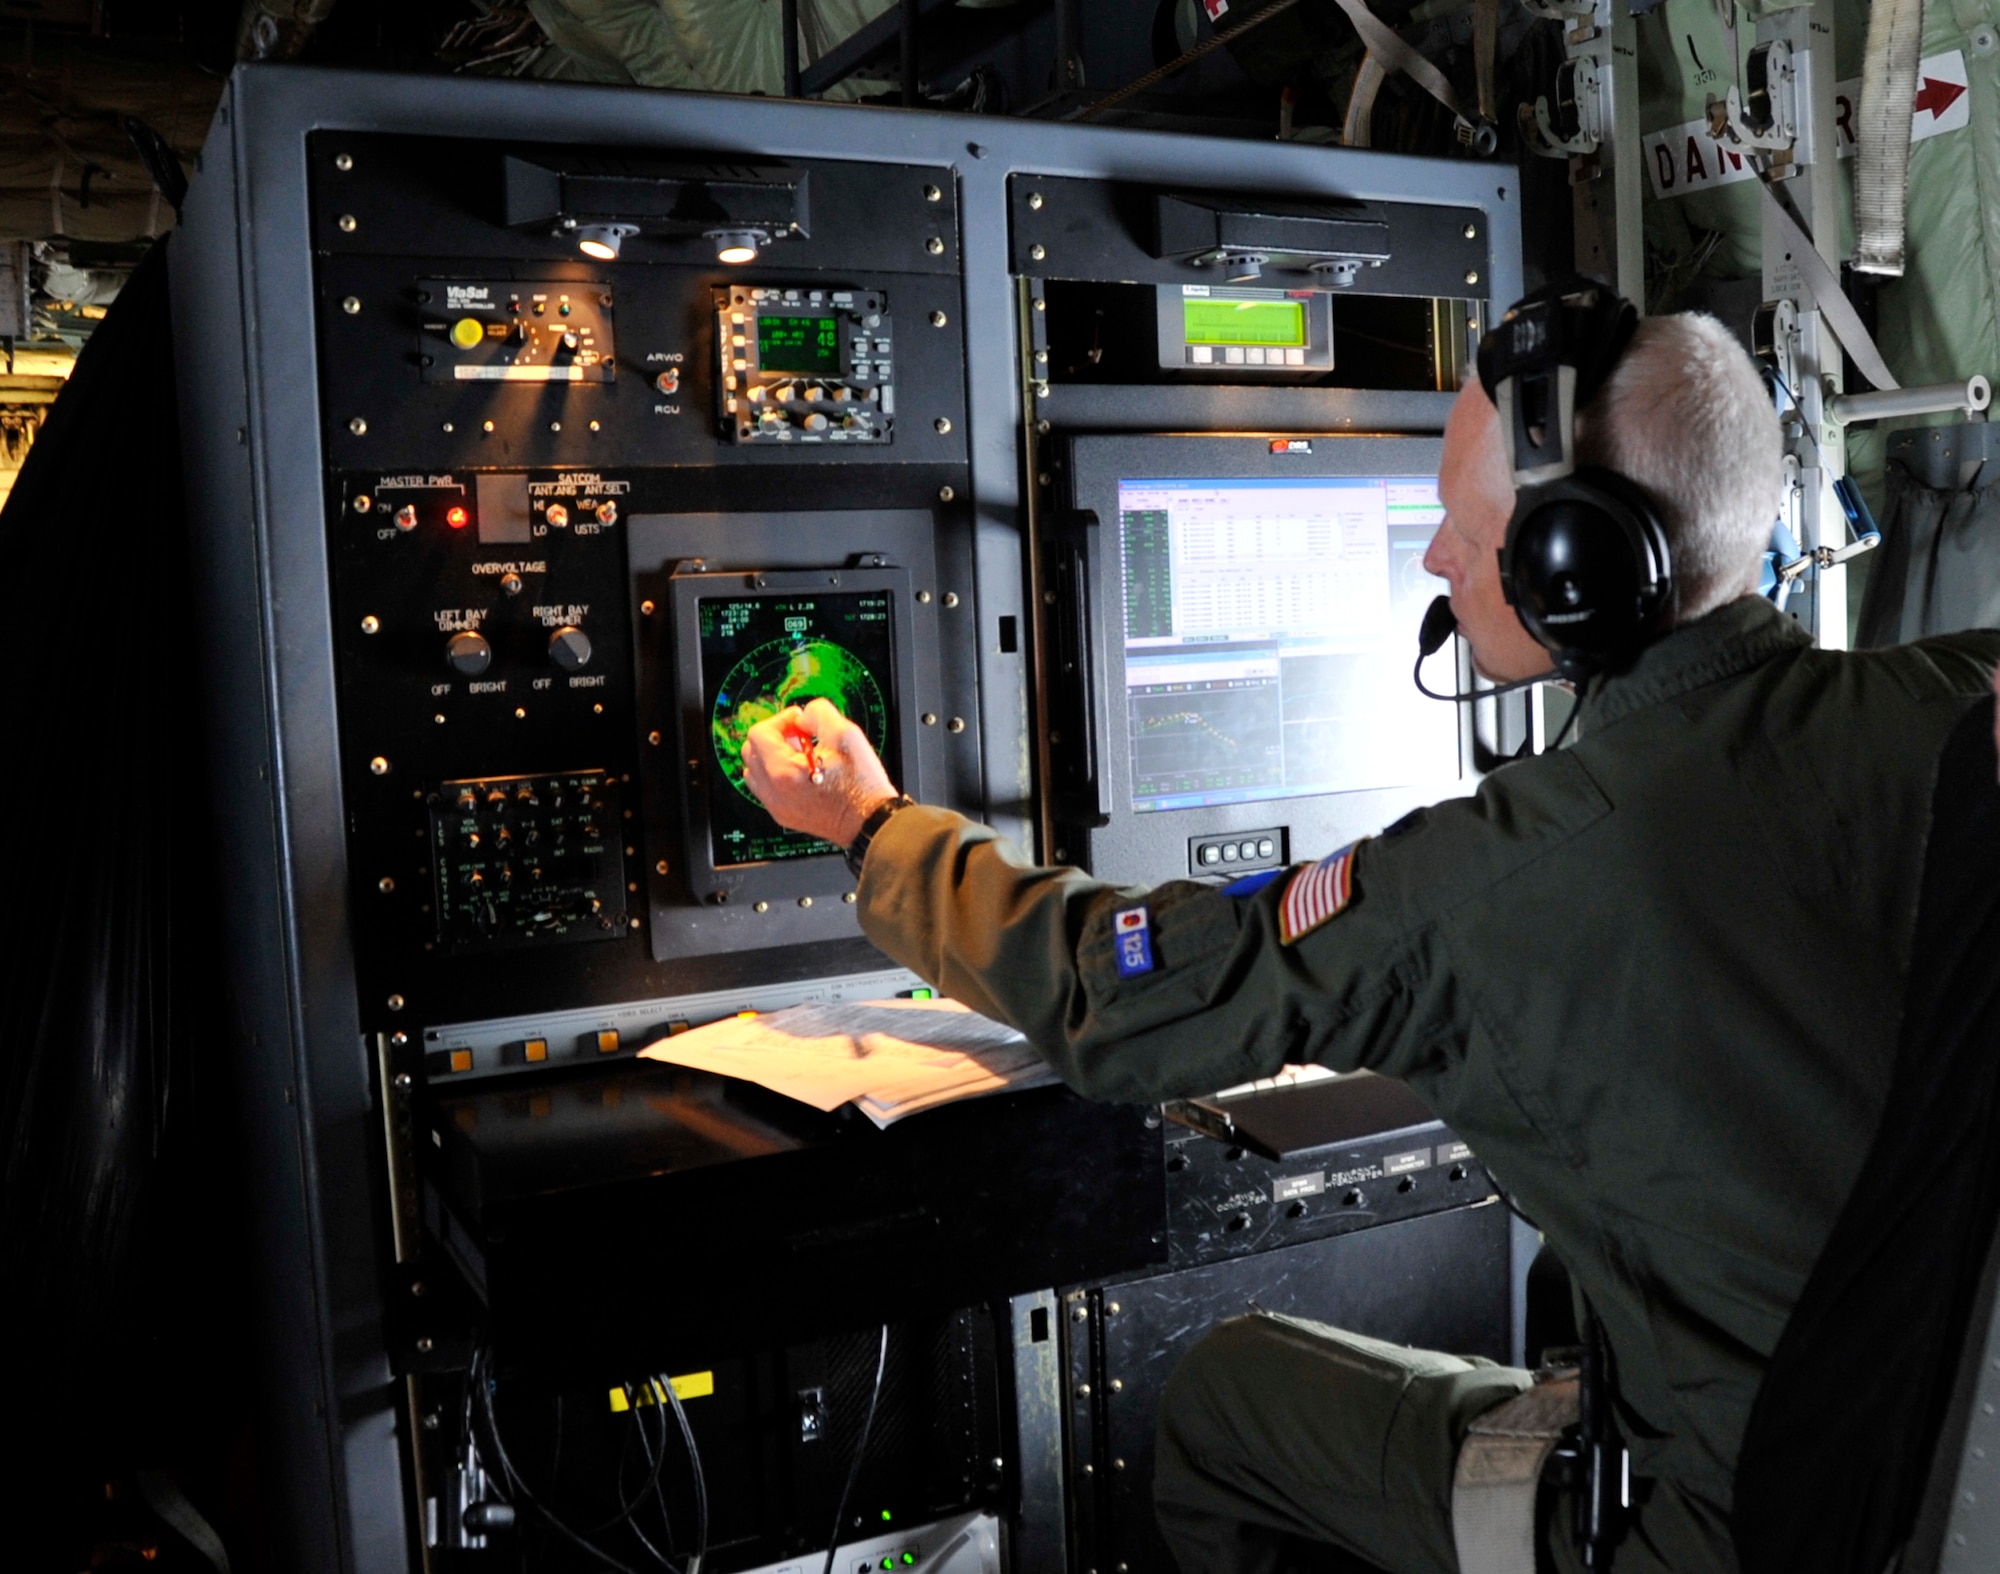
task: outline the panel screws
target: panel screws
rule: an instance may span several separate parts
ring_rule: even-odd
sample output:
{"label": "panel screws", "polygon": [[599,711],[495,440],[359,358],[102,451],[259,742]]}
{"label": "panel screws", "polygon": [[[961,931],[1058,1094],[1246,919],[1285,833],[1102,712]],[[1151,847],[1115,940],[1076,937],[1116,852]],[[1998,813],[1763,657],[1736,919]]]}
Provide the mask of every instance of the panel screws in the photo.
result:
{"label": "panel screws", "polygon": [[798,899],[798,905],[803,909],[810,909],[813,905],[813,899],[809,896],[803,896]]}
{"label": "panel screws", "polygon": [[928,604],[932,599],[932,593],[926,589],[920,590],[916,593],[916,599],[919,604]]}
{"label": "panel screws", "polygon": [[857,894],[851,891],[843,894],[843,902],[851,905],[855,903],[857,899]]}
{"label": "panel screws", "polygon": [[962,733],[965,729],[965,722],[963,718],[954,716],[947,723],[947,730],[954,734]]}
{"label": "panel screws", "polygon": [[378,890],[384,894],[392,893],[395,888],[395,880],[391,877],[386,876],[378,880]]}
{"label": "panel screws", "polygon": [[1105,1308],[1107,1315],[1117,1315],[1122,1310],[1120,1303],[1114,1301],[1107,1304]]}
{"label": "panel screws", "polygon": [[954,608],[960,603],[957,593],[947,591],[942,598],[942,603],[947,608]]}
{"label": "panel screws", "polygon": [[1046,259],[1046,249],[1041,243],[1034,243],[1029,250],[1030,259],[1038,262]]}
{"label": "panel screws", "polygon": [[444,713],[435,713],[433,719],[435,724],[441,725],[445,724],[447,718]]}
{"label": "panel screws", "polygon": [[1468,270],[1465,276],[1465,283],[1469,285],[1476,285],[1479,281],[1479,275],[1477,270]]}
{"label": "panel screws", "polygon": [[924,712],[921,718],[923,725],[929,726],[936,725],[938,718],[936,713],[928,712]]}
{"label": "panel screws", "polygon": [[341,153],[335,156],[334,163],[336,169],[342,172],[349,172],[353,167],[353,161],[351,155],[345,153]]}
{"label": "panel screws", "polygon": [[948,417],[939,417],[934,422],[935,429],[940,435],[947,434],[952,430],[952,423]]}
{"label": "panel screws", "polygon": [[655,869],[657,874],[664,876],[669,873],[669,866],[667,861],[663,859],[656,862]]}
{"label": "panel screws", "polygon": [[1040,210],[1044,205],[1044,198],[1040,192],[1029,193],[1027,201],[1029,207],[1033,210]]}
{"label": "panel screws", "polygon": [[1123,1386],[1122,1380],[1114,1378],[1110,1380],[1108,1386],[1111,1392],[1116,1393],[1122,1392]]}
{"label": "panel screws", "polygon": [[379,618],[371,614],[363,617],[360,623],[360,627],[365,634],[376,634],[380,628]]}
{"label": "panel screws", "polygon": [[369,767],[372,774],[379,776],[387,774],[391,768],[390,763],[385,757],[377,756],[371,759]]}
{"label": "panel screws", "polygon": [[764,913],[769,911],[769,902],[766,900],[759,900],[754,905],[753,910],[758,913]]}
{"label": "panel screws", "polygon": [[1088,1321],[1088,1307],[1080,1304],[1073,1308],[1072,1316],[1073,1320],[1080,1323]]}
{"label": "panel screws", "polygon": [[955,498],[955,489],[949,485],[940,486],[938,496],[940,501],[948,503]]}
{"label": "panel screws", "polygon": [[656,747],[660,746],[662,739],[661,734],[657,731],[649,732],[647,740],[650,746]]}
{"label": "panel screws", "polygon": [[372,498],[365,493],[355,498],[352,505],[354,511],[358,514],[367,514],[372,506]]}
{"label": "panel screws", "polygon": [[350,315],[357,315],[361,310],[362,303],[358,297],[350,295],[344,298],[342,304],[343,311]]}
{"label": "panel screws", "polygon": [[368,424],[364,418],[357,416],[348,423],[350,431],[355,435],[364,435],[368,429]]}
{"label": "panel screws", "polygon": [[495,429],[495,422],[489,419],[482,423],[482,431],[490,435]]}
{"label": "panel screws", "polygon": [[640,604],[640,610],[643,616],[652,616],[655,610],[655,603],[650,600],[643,600]]}
{"label": "panel screws", "polygon": [[357,221],[352,214],[341,214],[337,221],[337,227],[344,233],[353,233],[357,227]]}
{"label": "panel screws", "polygon": [[942,254],[945,248],[942,238],[933,236],[927,239],[925,243],[925,248],[928,253],[934,256]]}
{"label": "panel screws", "polygon": [[433,1348],[433,1340],[428,1336],[421,1336],[415,1342],[417,1350],[422,1353],[429,1353]]}
{"label": "panel screws", "polygon": [[[399,1090],[407,1091],[413,1084],[413,1080],[408,1072],[399,1072],[393,1079],[395,1087]],[[398,1033],[397,1037],[407,1041],[406,1036]]]}
{"label": "panel screws", "polygon": [[948,319],[947,314],[941,310],[935,310],[930,315],[930,321],[934,327],[942,327],[947,325]]}
{"label": "panel screws", "polygon": [[1092,1392],[1090,1384],[1086,1382],[1078,1385],[1076,1389],[1076,1395],[1080,1398],[1088,1398]]}
{"label": "panel screws", "polygon": [[924,188],[924,196],[927,201],[936,202],[941,201],[942,191],[936,184],[927,184]]}
{"label": "panel screws", "polygon": [[1463,235],[1465,239],[1472,240],[1477,238],[1477,229],[1476,224],[1468,223],[1463,230]]}
{"label": "panel screws", "polygon": [[387,999],[386,1004],[389,1011],[401,1011],[405,1005],[404,997],[399,994],[392,994]]}

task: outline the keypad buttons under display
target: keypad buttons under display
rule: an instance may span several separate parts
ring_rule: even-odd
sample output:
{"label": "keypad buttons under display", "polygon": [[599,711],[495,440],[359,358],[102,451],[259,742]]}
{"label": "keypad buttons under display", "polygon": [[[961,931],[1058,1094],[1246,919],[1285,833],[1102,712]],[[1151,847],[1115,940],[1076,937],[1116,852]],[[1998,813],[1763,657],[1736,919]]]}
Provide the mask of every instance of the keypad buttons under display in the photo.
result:
{"label": "keypad buttons under display", "polygon": [[1287,830],[1280,827],[1210,834],[1189,839],[1189,868],[1192,873],[1234,877],[1244,872],[1281,866],[1287,861]]}

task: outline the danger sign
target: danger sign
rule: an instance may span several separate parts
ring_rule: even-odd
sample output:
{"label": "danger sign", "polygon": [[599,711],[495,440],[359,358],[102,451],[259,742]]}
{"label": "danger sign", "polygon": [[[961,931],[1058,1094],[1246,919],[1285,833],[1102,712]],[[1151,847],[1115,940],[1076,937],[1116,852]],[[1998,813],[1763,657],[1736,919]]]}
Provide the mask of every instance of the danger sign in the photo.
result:
{"label": "danger sign", "polygon": [[[1697,120],[1647,134],[1643,140],[1646,166],[1654,198],[1665,199],[1757,177],[1749,154],[1709,135],[1706,120]],[[1956,50],[1923,59],[1919,64],[1912,120],[1912,142],[1964,128],[1971,118],[1964,53]],[[1860,79],[1835,83],[1837,156],[1852,158],[1856,144],[1854,127],[1860,96]]]}

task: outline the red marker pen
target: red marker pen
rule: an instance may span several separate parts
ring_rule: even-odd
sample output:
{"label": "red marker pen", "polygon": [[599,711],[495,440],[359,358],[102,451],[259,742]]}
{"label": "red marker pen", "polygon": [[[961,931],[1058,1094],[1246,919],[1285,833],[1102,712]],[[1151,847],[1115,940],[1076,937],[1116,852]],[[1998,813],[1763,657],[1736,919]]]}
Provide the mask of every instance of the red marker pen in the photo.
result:
{"label": "red marker pen", "polygon": [[801,750],[805,757],[811,781],[815,786],[824,782],[824,772],[815,755],[815,749],[818,743],[818,737],[796,730],[788,730],[788,736]]}

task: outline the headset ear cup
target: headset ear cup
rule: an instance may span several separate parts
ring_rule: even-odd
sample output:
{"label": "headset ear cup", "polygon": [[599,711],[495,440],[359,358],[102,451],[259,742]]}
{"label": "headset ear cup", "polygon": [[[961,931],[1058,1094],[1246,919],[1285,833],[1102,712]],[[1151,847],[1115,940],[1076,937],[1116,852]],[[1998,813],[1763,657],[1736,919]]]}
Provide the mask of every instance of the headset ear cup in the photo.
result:
{"label": "headset ear cup", "polygon": [[1584,470],[1564,479],[1520,492],[1503,551],[1503,582],[1511,586],[1513,606],[1529,634],[1550,651],[1559,670],[1573,679],[1628,666],[1642,647],[1664,629],[1672,607],[1671,560],[1665,533],[1644,494],[1623,478],[1602,470]]}

